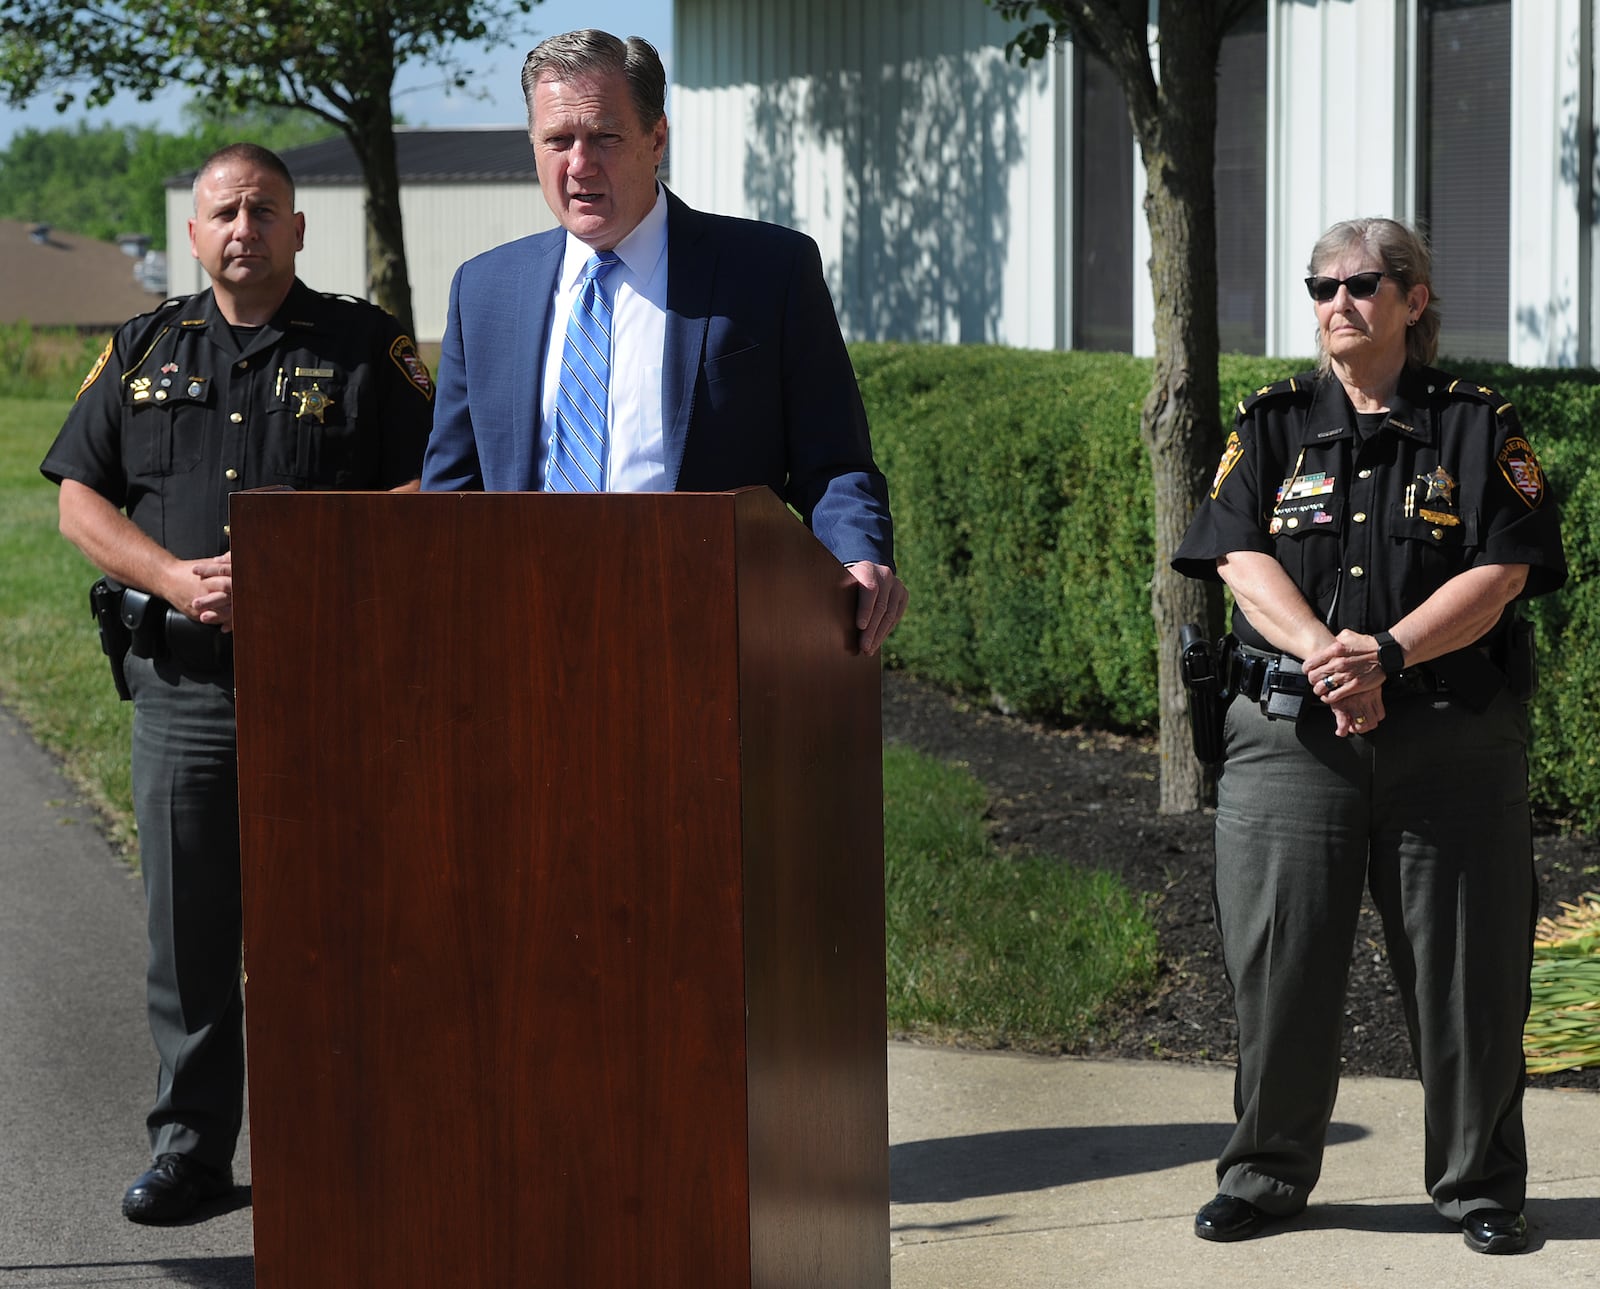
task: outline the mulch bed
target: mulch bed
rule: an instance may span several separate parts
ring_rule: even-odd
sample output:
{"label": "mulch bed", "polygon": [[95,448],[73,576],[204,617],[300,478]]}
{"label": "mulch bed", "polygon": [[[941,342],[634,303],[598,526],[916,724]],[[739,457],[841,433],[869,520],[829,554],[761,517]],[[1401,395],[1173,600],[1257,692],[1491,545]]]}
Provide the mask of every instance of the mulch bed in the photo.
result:
{"label": "mulch bed", "polygon": [[[1162,815],[1157,812],[1157,753],[1152,739],[1074,728],[1054,728],[1010,717],[891,670],[884,675],[883,722],[885,738],[967,767],[989,789],[989,824],[993,841],[1005,852],[1044,854],[1115,873],[1132,889],[1146,894],[1159,937],[1159,976],[1154,994],[1122,1009],[1095,1037],[1060,1051],[1081,1055],[1231,1062],[1236,1059],[1236,1028],[1211,910],[1212,826],[1211,814]],[[1363,906],[1352,956],[1342,1070],[1352,1074],[1413,1078],[1414,1067],[1375,909]],[[1600,887],[1600,840],[1563,834],[1536,821],[1535,848],[1541,915]],[[1532,1078],[1529,1086],[1600,1088],[1600,1068]]]}

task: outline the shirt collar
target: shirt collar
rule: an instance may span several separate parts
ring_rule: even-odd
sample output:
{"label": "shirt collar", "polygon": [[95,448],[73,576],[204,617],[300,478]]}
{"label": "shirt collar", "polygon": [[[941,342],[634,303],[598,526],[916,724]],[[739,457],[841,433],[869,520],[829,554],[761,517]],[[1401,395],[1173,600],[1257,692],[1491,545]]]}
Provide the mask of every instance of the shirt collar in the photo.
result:
{"label": "shirt collar", "polygon": [[[1316,382],[1311,403],[1301,431],[1300,442],[1306,447],[1354,436],[1355,430],[1354,411],[1337,378],[1330,375]],[[1403,369],[1383,430],[1404,437],[1431,443],[1435,437],[1434,426],[1428,408],[1429,395],[1433,392],[1416,368],[1409,364]]]}
{"label": "shirt collar", "polygon": [[[649,282],[665,252],[667,241],[667,202],[665,192],[658,181],[655,203],[635,228],[613,249],[636,282]],[[570,289],[575,285],[585,266],[596,252],[569,232],[566,238],[561,275],[562,289]]]}

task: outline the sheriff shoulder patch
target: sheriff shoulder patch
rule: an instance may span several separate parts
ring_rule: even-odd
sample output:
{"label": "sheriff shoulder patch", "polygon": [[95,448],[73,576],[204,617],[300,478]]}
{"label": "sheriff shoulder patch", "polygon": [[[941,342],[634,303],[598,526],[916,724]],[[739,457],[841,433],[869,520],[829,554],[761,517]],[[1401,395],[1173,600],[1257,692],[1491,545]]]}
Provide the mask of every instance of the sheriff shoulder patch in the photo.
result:
{"label": "sheriff shoulder patch", "polygon": [[113,340],[108,340],[92,367],[82,382],[75,396],[75,402],[89,388],[103,371],[112,353],[113,347]]}
{"label": "sheriff shoulder patch", "polygon": [[1228,439],[1216,472],[1210,492],[1211,499],[1216,499],[1223,483],[1244,455],[1244,450],[1238,432],[1233,430]]}
{"label": "sheriff shoulder patch", "polygon": [[431,402],[434,395],[434,387],[430,372],[418,353],[410,336],[400,335],[391,345],[389,355],[406,379]]}
{"label": "sheriff shoulder patch", "polygon": [[1545,476],[1531,445],[1522,437],[1512,437],[1507,440],[1498,457],[1498,464],[1504,476],[1531,509],[1538,508],[1542,503],[1545,490]]}

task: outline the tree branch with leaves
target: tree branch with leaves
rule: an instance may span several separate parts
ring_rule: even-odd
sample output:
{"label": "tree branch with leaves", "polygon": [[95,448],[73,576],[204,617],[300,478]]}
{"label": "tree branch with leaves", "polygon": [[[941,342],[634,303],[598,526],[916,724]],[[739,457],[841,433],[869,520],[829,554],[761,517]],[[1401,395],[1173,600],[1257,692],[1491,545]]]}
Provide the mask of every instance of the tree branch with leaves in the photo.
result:
{"label": "tree branch with leaves", "polygon": [[369,294],[414,333],[394,140],[393,91],[399,67],[416,61],[436,65],[443,83],[469,90],[472,69],[462,60],[465,45],[509,37],[515,17],[529,13],[537,0],[218,0],[196,5],[179,0],[134,0],[66,6],[55,0],[5,0],[0,6],[0,74],[6,102],[13,107],[52,93],[59,111],[79,101],[99,107],[124,90],[143,100],[174,84],[202,92],[215,109],[284,108],[309,113],[339,129],[351,143],[364,174]]}

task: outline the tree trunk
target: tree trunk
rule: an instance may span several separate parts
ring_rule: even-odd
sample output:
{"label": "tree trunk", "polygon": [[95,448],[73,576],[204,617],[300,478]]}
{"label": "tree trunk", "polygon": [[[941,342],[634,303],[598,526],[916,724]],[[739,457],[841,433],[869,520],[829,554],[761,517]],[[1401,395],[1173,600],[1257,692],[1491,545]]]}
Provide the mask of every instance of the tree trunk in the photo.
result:
{"label": "tree trunk", "polygon": [[368,297],[395,316],[405,334],[415,337],[410,281],[403,235],[398,169],[389,91],[387,85],[381,93],[375,93],[352,112],[347,133],[363,169],[365,189],[364,204],[367,232]]}
{"label": "tree trunk", "polygon": [[1179,630],[1185,622],[1196,622],[1212,640],[1221,633],[1221,589],[1176,574],[1170,560],[1212,475],[1221,447],[1218,401],[1217,283],[1214,181],[1216,98],[1215,71],[1221,34],[1211,5],[1166,3],[1161,9],[1161,79],[1155,120],[1134,123],[1145,160],[1155,327],[1154,378],[1142,415],[1141,436],[1151,459],[1154,487],[1155,563],[1152,579],[1152,610],[1158,645],[1160,812],[1181,814],[1206,804],[1213,785],[1193,753],[1178,657]]}
{"label": "tree trunk", "polygon": [[1218,584],[1185,579],[1171,571],[1170,560],[1210,479],[1222,445],[1218,403],[1218,340],[1214,170],[1218,64],[1223,33],[1249,8],[1238,0],[1158,0],[1160,75],[1152,78],[1148,47],[1149,0],[987,0],[1006,16],[1026,20],[1038,8],[1049,20],[1025,28],[1017,42],[1026,57],[1037,58],[1064,29],[1111,65],[1126,95],[1131,124],[1142,153],[1147,182],[1146,213],[1151,239],[1151,278],[1154,298],[1155,358],[1152,388],[1142,411],[1141,436],[1151,460],[1154,489],[1155,564],[1151,577],[1153,619],[1157,637],[1161,813],[1198,810],[1211,796],[1212,784],[1193,754],[1178,656],[1179,631],[1187,621],[1199,624],[1208,638],[1216,639],[1222,631],[1222,594]]}

